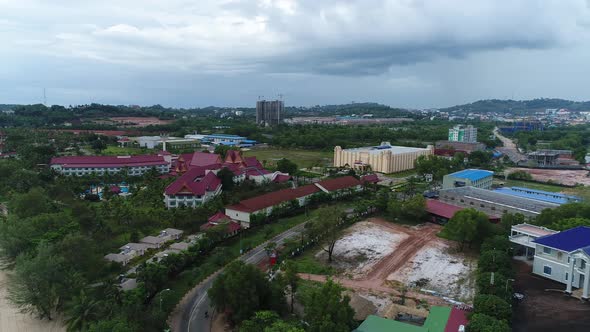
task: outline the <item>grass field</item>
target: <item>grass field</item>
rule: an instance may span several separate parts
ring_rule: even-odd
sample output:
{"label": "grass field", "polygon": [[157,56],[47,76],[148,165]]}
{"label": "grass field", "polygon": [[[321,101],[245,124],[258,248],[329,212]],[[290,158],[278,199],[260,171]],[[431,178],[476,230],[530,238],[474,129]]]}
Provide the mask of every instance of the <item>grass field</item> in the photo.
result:
{"label": "grass field", "polygon": [[124,148],[116,146],[108,146],[108,147],[100,153],[103,155],[135,155],[149,153],[144,149],[139,148],[129,147]]}
{"label": "grass field", "polygon": [[498,179],[494,179],[494,184],[499,184],[503,182],[505,187],[524,187],[532,189],[553,192],[561,192],[565,190],[570,189],[569,188],[557,185],[548,184],[532,182],[527,181],[513,180],[509,179],[505,181]]}
{"label": "grass field", "polygon": [[270,166],[275,164],[280,159],[285,158],[294,162],[301,168],[306,168],[316,166],[331,166],[333,162],[333,152],[327,151],[302,150],[290,149],[285,149],[270,148],[266,149],[255,149],[244,152],[244,156],[256,156],[261,162],[265,161]]}

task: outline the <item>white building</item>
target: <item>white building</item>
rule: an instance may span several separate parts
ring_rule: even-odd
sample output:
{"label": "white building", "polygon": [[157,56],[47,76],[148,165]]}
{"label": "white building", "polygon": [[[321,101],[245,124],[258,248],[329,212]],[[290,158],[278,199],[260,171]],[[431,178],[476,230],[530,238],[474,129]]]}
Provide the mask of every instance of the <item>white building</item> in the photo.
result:
{"label": "white building", "polygon": [[471,125],[466,126],[462,125],[457,125],[450,129],[449,128],[448,141],[456,142],[475,143],[477,142],[477,129]]}
{"label": "white building", "polygon": [[155,168],[159,173],[163,174],[170,173],[171,157],[169,154],[162,153],[157,155],[116,156],[79,156],[57,157],[52,158],[50,164],[51,169],[61,174],[69,176],[76,176],[113,174],[125,171],[131,176],[139,176]]}
{"label": "white building", "polygon": [[347,149],[343,149],[337,145],[334,150],[334,167],[346,167],[362,169],[370,169],[375,172],[388,173],[400,172],[414,168],[416,159],[421,156],[433,155],[434,147],[421,148],[397,146],[393,146],[388,142],[382,142],[379,146],[375,146]]}
{"label": "white building", "polygon": [[559,232],[531,225],[523,224],[513,226],[510,241],[527,247],[527,250],[534,250],[533,273],[558,282],[565,284],[565,292],[571,294],[574,288],[582,289],[581,298],[588,300],[590,290],[590,227],[582,226]]}

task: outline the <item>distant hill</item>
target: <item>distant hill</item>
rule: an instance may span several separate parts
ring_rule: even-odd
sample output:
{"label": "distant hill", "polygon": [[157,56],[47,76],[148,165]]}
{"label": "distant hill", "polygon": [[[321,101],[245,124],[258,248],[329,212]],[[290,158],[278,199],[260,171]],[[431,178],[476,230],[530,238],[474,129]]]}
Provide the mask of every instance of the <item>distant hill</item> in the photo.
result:
{"label": "distant hill", "polygon": [[363,103],[355,103],[335,105],[318,105],[311,107],[286,107],[287,116],[323,116],[346,115],[352,115],[373,114],[374,117],[395,117],[412,116],[412,113],[404,109],[398,108],[394,108],[389,106],[376,103],[365,102]]}
{"label": "distant hill", "polygon": [[9,110],[11,110],[20,105],[6,104],[0,104],[0,111]]}
{"label": "distant hill", "polygon": [[472,112],[485,113],[493,112],[500,113],[529,113],[541,110],[557,108],[564,108],[576,111],[590,111],[590,101],[579,102],[561,99],[549,98],[541,98],[543,99],[524,100],[520,101],[514,100],[504,100],[494,99],[477,101],[469,104],[459,105],[441,109],[439,110],[454,113]]}

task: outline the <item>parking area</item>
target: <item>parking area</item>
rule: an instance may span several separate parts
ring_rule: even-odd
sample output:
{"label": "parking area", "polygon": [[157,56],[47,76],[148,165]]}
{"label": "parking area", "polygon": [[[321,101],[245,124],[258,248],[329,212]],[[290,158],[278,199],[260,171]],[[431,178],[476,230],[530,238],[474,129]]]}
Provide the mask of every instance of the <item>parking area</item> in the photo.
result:
{"label": "parking area", "polygon": [[517,332],[540,331],[562,331],[575,332],[590,331],[590,304],[574,298],[565,295],[561,292],[548,290],[563,290],[565,285],[530,274],[531,267],[525,263],[520,261],[515,261],[516,276],[514,286],[515,291],[525,294],[525,299],[515,306],[513,316],[513,331]]}

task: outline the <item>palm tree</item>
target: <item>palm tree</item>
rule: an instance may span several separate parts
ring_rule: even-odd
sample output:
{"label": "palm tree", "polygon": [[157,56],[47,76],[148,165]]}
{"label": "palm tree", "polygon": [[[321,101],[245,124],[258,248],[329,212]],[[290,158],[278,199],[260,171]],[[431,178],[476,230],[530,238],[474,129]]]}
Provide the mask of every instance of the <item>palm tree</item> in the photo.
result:
{"label": "palm tree", "polygon": [[79,295],[74,297],[71,301],[67,303],[65,308],[66,318],[67,331],[83,331],[87,329],[90,323],[98,318],[100,306],[100,302],[87,295],[85,290],[81,290]]}

